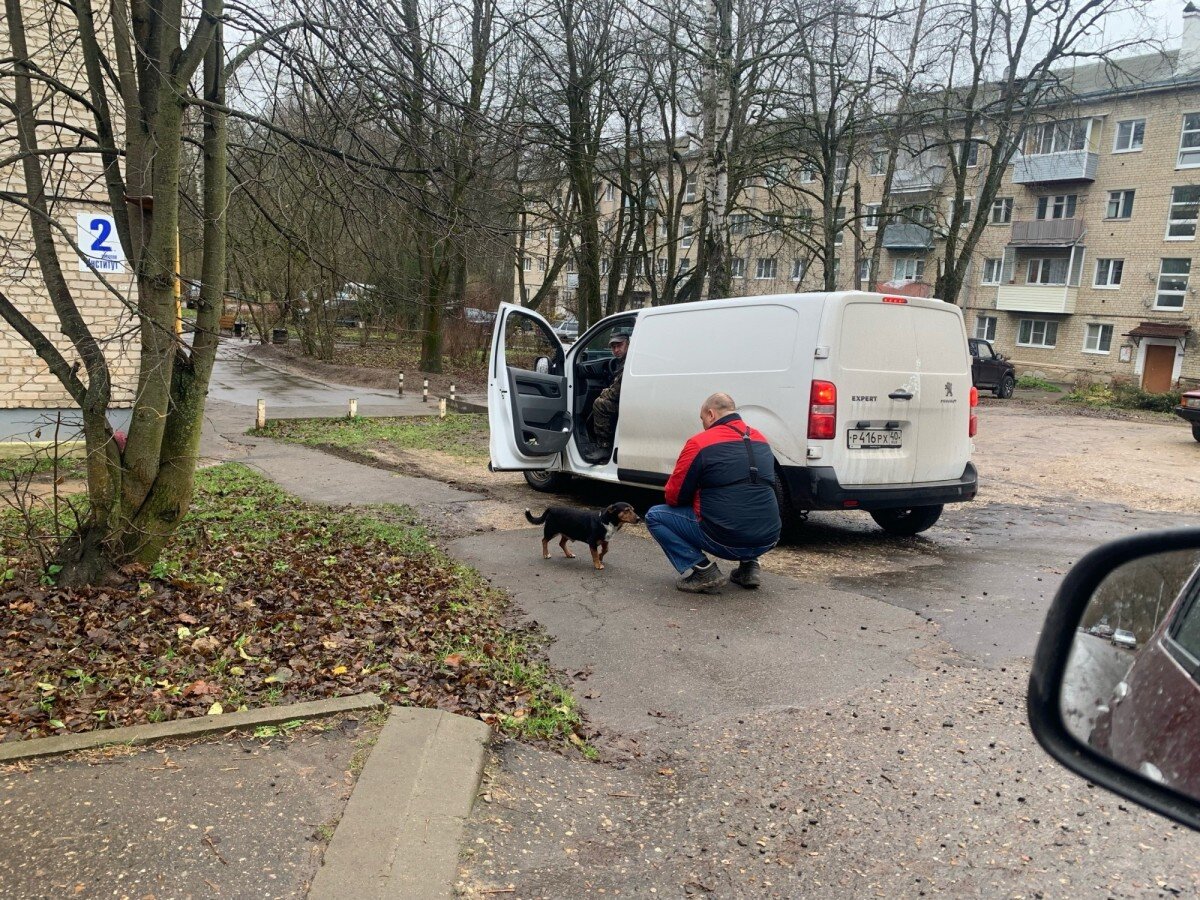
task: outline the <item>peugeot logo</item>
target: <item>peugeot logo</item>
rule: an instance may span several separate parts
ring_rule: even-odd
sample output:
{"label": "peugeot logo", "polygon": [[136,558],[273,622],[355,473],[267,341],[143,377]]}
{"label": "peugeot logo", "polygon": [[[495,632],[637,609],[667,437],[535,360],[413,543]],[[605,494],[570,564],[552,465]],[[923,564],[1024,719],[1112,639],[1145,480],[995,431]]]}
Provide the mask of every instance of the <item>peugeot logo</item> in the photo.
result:
{"label": "peugeot logo", "polygon": [[945,397],[953,397],[953,386],[952,382],[945,382]]}

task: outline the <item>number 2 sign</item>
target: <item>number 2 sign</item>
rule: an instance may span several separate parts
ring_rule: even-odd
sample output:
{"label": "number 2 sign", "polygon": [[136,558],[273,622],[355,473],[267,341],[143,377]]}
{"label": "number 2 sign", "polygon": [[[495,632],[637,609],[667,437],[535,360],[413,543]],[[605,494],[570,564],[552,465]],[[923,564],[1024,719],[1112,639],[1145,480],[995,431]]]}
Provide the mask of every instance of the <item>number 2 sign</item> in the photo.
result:
{"label": "number 2 sign", "polygon": [[77,242],[80,253],[79,266],[80,271],[93,271],[109,274],[120,274],[126,272],[126,259],[116,232],[114,219],[109,215],[97,213],[78,213],[77,218]]}

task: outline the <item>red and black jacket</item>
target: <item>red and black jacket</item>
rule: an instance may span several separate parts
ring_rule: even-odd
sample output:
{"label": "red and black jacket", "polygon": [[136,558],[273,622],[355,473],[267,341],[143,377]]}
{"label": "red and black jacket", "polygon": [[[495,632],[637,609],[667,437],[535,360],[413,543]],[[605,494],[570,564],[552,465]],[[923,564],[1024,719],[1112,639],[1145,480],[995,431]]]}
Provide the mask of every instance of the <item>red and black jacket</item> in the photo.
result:
{"label": "red and black jacket", "polygon": [[763,435],[743,422],[738,413],[730,413],[687,441],[665,488],[666,502],[671,506],[692,505],[705,535],[722,545],[738,548],[762,547],[776,543],[780,537],[781,522],[774,489],[775,473],[773,452]]}

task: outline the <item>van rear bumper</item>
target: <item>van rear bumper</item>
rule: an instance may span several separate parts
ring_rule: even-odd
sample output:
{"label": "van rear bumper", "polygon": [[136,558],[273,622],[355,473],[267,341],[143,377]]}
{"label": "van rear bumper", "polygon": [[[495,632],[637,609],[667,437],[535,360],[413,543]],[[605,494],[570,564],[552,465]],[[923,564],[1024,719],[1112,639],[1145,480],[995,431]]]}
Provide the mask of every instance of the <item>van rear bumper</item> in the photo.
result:
{"label": "van rear bumper", "polygon": [[978,476],[974,464],[968,461],[961,477],[947,481],[916,483],[882,487],[842,486],[831,467],[781,467],[784,482],[795,509],[814,510],[859,509],[868,510],[939,505],[973,500],[976,496]]}

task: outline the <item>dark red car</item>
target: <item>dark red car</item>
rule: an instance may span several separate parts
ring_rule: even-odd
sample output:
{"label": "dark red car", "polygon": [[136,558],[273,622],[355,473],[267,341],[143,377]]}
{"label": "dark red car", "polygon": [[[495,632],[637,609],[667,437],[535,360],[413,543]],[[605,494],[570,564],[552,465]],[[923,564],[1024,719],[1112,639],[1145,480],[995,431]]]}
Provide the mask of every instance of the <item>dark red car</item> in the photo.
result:
{"label": "dark red car", "polygon": [[1200,390],[1186,392],[1182,395],[1180,405],[1174,408],[1175,414],[1191,424],[1193,437],[1200,442]]}
{"label": "dark red car", "polygon": [[1200,725],[1200,717],[1194,715],[1200,695],[1200,568],[1192,575],[1158,628],[1138,653],[1123,680],[1117,686],[1108,710],[1099,714],[1090,741],[1100,751],[1131,770],[1194,797],[1200,797]]}

